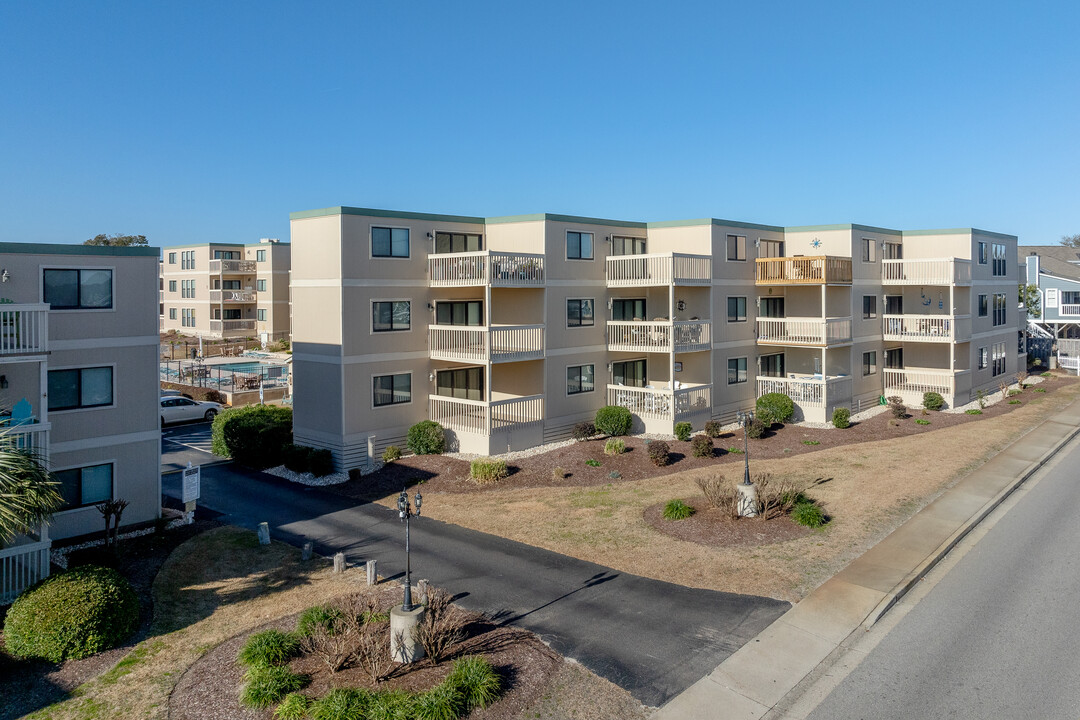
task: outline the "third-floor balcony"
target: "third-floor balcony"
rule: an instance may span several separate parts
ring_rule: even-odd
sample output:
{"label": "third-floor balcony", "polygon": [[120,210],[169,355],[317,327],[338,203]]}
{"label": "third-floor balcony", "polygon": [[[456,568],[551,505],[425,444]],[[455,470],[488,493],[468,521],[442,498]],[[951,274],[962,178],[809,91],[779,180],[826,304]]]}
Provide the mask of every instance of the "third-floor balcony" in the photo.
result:
{"label": "third-floor balcony", "polygon": [[493,287],[540,287],[545,284],[544,255],[539,254],[487,251],[433,254],[428,256],[429,283],[431,287],[464,287],[489,285]]}
{"label": "third-floor balcony", "polygon": [[210,301],[213,303],[253,303],[257,301],[257,295],[255,291],[247,290],[210,290]]}
{"label": "third-floor balcony", "polygon": [[49,304],[25,304],[3,303],[0,306],[0,357],[10,357],[22,355],[37,355],[49,352],[48,331]]}
{"label": "third-floor balcony", "polygon": [[848,316],[835,318],[812,318],[796,317],[774,318],[758,318],[757,323],[757,339],[760,344],[825,347],[852,343],[852,318]]}
{"label": "third-floor balcony", "polygon": [[470,326],[430,325],[429,330],[429,354],[432,359],[462,362],[510,362],[540,359],[544,357],[544,325]]}
{"label": "third-floor balcony", "polygon": [[607,287],[638,287],[671,285],[682,286],[709,286],[712,282],[711,256],[677,253],[612,256],[606,259],[606,271]]}
{"label": "third-floor balcony", "polygon": [[609,351],[678,353],[708,350],[711,348],[711,323],[706,320],[686,321],[608,321],[607,326],[607,346]]}
{"label": "third-floor balcony", "polygon": [[852,262],[850,257],[825,256],[758,258],[756,262],[756,285],[827,285],[831,284],[848,285],[852,284]]}
{"label": "third-floor balcony", "polygon": [[882,261],[882,284],[887,285],[957,285],[966,286],[971,284],[971,262],[965,259],[953,258],[934,258],[932,259],[888,259]]}
{"label": "third-floor balcony", "polygon": [[257,265],[255,261],[244,260],[222,259],[213,259],[209,261],[209,272],[212,274],[251,274],[257,272]]}
{"label": "third-floor balcony", "polygon": [[970,341],[971,335],[971,315],[954,316],[938,315],[883,315],[883,338],[888,341],[908,341],[949,343]]}

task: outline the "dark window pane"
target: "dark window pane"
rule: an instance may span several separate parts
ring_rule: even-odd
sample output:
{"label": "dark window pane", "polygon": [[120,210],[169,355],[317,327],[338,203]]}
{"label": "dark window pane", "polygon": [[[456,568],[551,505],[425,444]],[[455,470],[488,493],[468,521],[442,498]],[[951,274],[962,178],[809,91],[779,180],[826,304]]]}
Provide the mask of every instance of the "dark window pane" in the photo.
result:
{"label": "dark window pane", "polygon": [[591,300],[583,300],[581,303],[581,325],[594,325],[593,301]]}
{"label": "dark window pane", "polygon": [[377,302],[373,304],[373,330],[377,332],[386,331],[392,329],[392,303],[384,302]]}
{"label": "dark window pane", "polygon": [[79,307],[79,283],[77,270],[44,270],[44,302],[52,305],[53,309]]}
{"label": "dark window pane", "polygon": [[580,247],[581,253],[580,257],[584,259],[590,259],[593,257],[592,242],[592,233],[581,233],[580,240]]}
{"label": "dark window pane", "polygon": [[567,320],[569,326],[581,326],[581,305],[580,301],[574,300],[567,300]]}
{"label": "dark window pane", "polygon": [[65,507],[78,507],[81,503],[81,469],[75,469],[52,472],[52,479],[60,483],[59,491],[64,501]]}
{"label": "dark window pane", "polygon": [[406,228],[394,228],[391,232],[391,254],[395,257],[409,257],[409,230]]}
{"label": "dark window pane", "polygon": [[50,410],[55,410],[78,407],[79,403],[79,370],[48,371],[48,405]]}
{"label": "dark window pane", "polygon": [[102,502],[112,499],[112,465],[106,464],[82,468],[82,504],[87,505]]}
{"label": "dark window pane", "polygon": [[581,258],[581,238],[580,233],[568,232],[567,235],[567,258]]}
{"label": "dark window pane", "polygon": [[373,227],[371,231],[372,235],[372,256],[383,257],[390,256],[391,252],[391,248],[390,229]]}
{"label": "dark window pane", "polygon": [[86,407],[112,404],[112,367],[88,368],[81,370],[81,406]]}

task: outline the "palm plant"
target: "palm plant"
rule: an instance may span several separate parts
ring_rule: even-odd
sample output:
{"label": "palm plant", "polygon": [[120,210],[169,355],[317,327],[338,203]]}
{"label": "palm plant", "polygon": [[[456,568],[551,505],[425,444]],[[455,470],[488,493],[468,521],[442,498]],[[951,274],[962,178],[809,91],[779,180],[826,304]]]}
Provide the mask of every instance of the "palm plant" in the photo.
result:
{"label": "palm plant", "polygon": [[64,503],[58,489],[58,483],[53,481],[40,456],[33,451],[19,448],[14,437],[7,430],[0,430],[0,546],[12,542],[18,534],[35,532],[39,524],[49,518],[53,512]]}

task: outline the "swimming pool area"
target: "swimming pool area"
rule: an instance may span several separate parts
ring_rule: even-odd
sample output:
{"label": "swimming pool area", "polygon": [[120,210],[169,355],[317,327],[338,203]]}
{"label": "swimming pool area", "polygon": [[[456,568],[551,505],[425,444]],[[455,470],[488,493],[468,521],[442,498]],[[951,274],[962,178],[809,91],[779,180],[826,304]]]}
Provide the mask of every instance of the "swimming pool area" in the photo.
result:
{"label": "swimming pool area", "polygon": [[164,361],[160,363],[159,376],[161,381],[236,391],[263,388],[283,387],[288,384],[289,364],[260,361],[230,362],[215,364],[186,360],[182,361]]}

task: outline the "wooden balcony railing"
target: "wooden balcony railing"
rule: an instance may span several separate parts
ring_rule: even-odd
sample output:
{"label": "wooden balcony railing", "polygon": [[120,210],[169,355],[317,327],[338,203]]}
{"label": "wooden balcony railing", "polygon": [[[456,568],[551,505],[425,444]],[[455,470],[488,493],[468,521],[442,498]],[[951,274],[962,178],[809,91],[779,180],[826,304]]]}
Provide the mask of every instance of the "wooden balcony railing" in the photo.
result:
{"label": "wooden balcony railing", "polygon": [[801,376],[792,378],[757,376],[758,397],[768,393],[783,393],[791,397],[795,404],[805,409],[824,409],[832,405],[850,401],[852,392],[852,379],[848,376],[823,377],[819,376]]}
{"label": "wooden balcony railing", "polygon": [[49,352],[48,327],[49,304],[26,304],[0,303],[0,357],[7,356],[42,354]]}
{"label": "wooden balcony railing", "polygon": [[756,262],[757,273],[756,278],[756,285],[793,285],[852,284],[852,262],[850,258],[831,256],[758,258]]}
{"label": "wooden balcony railing", "polygon": [[540,254],[481,251],[428,255],[429,283],[431,287],[453,287],[487,285],[494,287],[537,287],[545,285],[544,255]]}
{"label": "wooden balcony railing", "polygon": [[971,260],[955,258],[935,258],[933,259],[910,259],[882,260],[882,283],[888,285],[971,285]]}
{"label": "wooden balcony railing", "polygon": [[234,260],[214,259],[209,261],[209,272],[212,274],[245,274],[257,272],[257,264],[255,261],[243,260]]}
{"label": "wooden balcony railing", "polygon": [[971,315],[956,316],[934,315],[883,315],[883,334],[885,340],[894,341],[940,342],[945,343],[969,341],[971,336]]}
{"label": "wooden balcony railing", "polygon": [[829,346],[852,342],[852,317],[831,318],[758,318],[757,323],[758,342],[771,344],[805,346]]}
{"label": "wooden balcony railing", "polygon": [[543,395],[536,395],[503,399],[489,402],[469,400],[438,395],[429,395],[429,418],[456,432],[465,432],[486,435],[508,426],[543,422],[544,400]]}
{"label": "wooden balcony railing", "polygon": [[682,353],[706,350],[711,349],[711,322],[697,320],[695,321],[608,321],[607,326],[607,343],[609,351]]}
{"label": "wooden balcony railing", "polygon": [[544,357],[544,325],[498,326],[460,326],[434,325],[429,327],[429,352],[432,359],[471,362],[504,362],[540,359]]}
{"label": "wooden balcony railing", "polygon": [[678,253],[614,256],[608,257],[606,261],[606,274],[608,288],[671,285],[711,285],[712,281],[711,257],[706,255],[695,255]]}

